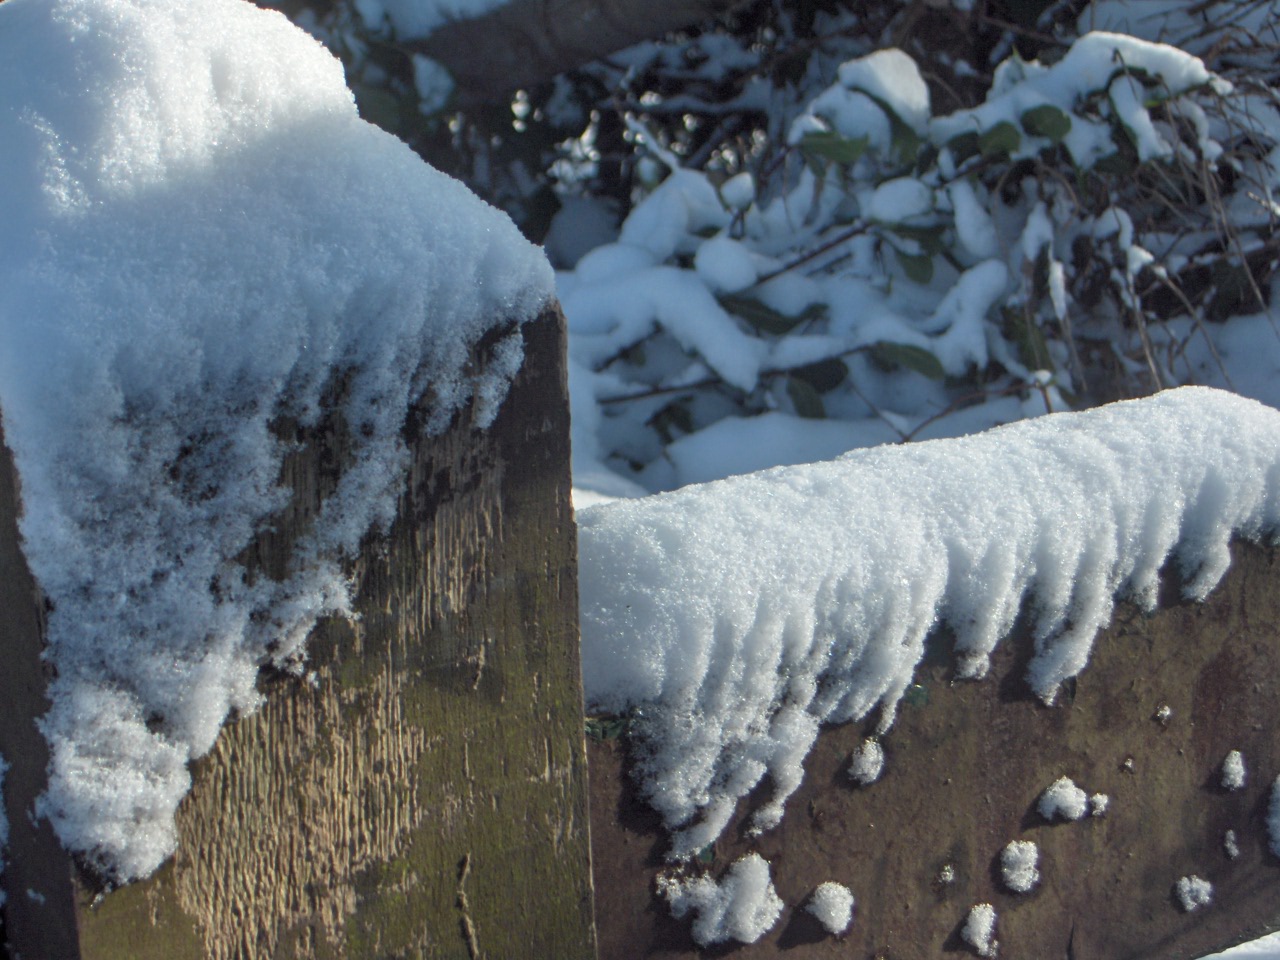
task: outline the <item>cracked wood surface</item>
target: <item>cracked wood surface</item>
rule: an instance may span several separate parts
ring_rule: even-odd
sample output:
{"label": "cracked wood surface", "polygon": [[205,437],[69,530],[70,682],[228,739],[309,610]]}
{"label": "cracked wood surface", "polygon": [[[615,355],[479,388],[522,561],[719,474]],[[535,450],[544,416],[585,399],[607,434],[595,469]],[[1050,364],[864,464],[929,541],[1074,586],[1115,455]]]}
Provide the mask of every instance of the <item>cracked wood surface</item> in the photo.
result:
{"label": "cracked wood surface", "polygon": [[[212,752],[193,766],[194,788],[178,812],[179,852],[154,878],[102,893],[55,849],[50,891],[66,888],[55,921],[22,893],[28,870],[7,871],[9,948],[12,955],[143,960],[158,958],[430,957],[475,959],[529,956],[593,959],[594,943],[576,611],[576,544],[569,499],[568,409],[563,354],[563,320],[554,308],[526,327],[526,362],[492,427],[478,432],[465,412],[444,435],[414,441],[412,465],[392,531],[368,541],[352,568],[360,619],[323,621],[308,642],[313,684],[286,678],[263,679],[264,707],[226,727]],[[286,514],[248,553],[250,567],[279,577],[290,542],[305,530],[344,459],[343,425],[330,423],[285,463],[284,481],[295,492]],[[25,701],[28,712],[42,691],[37,664]],[[10,800],[10,823],[34,794],[27,789]],[[38,742],[22,769],[43,772]],[[56,932],[64,938],[55,949],[39,938]]]}
{"label": "cracked wood surface", "polygon": [[[1280,689],[1280,556],[1255,546],[1235,545],[1232,571],[1204,604],[1181,603],[1167,584],[1161,611],[1150,617],[1122,604],[1111,627],[1100,635],[1089,666],[1051,708],[1033,698],[1022,680],[1030,643],[1024,625],[998,648],[987,680],[955,683],[947,645],[935,642],[883,743],[887,759],[882,780],[856,788],[846,774],[850,756],[876,721],[823,729],[781,826],[753,840],[745,837],[748,803],[714,849],[713,874],[753,849],[768,859],[785,912],[759,943],[698,951],[689,935],[690,920],[675,921],[653,890],[667,844],[658,824],[627,781],[624,739],[589,741],[600,954],[613,960],[673,960],[690,957],[887,960],[976,955],[958,936],[971,906],[990,901],[998,912],[999,957],[1116,960],[1189,960],[1280,928],[1280,860],[1269,851],[1265,825],[1271,783],[1280,773],[1276,691]],[[1047,824],[1034,809],[1043,790],[1062,775],[1111,799],[1104,817]],[[846,936],[833,939],[802,908],[816,886],[828,879],[847,884],[858,901]],[[1014,894],[1000,882],[999,852],[1012,840],[1032,840],[1039,845],[1041,882],[1029,895]],[[1179,878],[1200,875],[1214,885],[1213,903],[1190,914],[1180,909],[1173,889]],[[1244,753],[1248,785],[1235,793],[1220,786],[1222,760],[1234,748]],[[1240,854],[1231,860],[1223,846],[1227,830],[1235,830]],[[954,881],[940,879],[949,865]]]}

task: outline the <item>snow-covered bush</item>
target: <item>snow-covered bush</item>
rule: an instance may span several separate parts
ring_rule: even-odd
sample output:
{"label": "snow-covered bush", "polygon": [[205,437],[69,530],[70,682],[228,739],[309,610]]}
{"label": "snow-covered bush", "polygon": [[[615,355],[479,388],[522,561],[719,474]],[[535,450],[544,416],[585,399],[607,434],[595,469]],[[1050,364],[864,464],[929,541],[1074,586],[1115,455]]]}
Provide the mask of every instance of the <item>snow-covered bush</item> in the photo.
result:
{"label": "snow-covered bush", "polygon": [[[1265,308],[1274,258],[1272,189],[1280,180],[1280,118],[1267,91],[1235,86],[1180,49],[1116,34],[1090,32],[1051,65],[1010,57],[999,66],[983,104],[938,114],[917,64],[900,50],[881,50],[841,65],[838,81],[814,97],[789,128],[768,176],[743,171],[727,179],[690,168],[635,120],[632,128],[655,162],[653,185],[627,215],[616,241],[589,252],[557,283],[571,327],[571,361],[579,366],[574,414],[595,427],[594,452],[647,489],[660,489],[882,442],[961,433],[1035,414],[1191,380],[1233,383],[1227,319]],[[1268,320],[1241,317],[1241,326],[1266,331]]]}

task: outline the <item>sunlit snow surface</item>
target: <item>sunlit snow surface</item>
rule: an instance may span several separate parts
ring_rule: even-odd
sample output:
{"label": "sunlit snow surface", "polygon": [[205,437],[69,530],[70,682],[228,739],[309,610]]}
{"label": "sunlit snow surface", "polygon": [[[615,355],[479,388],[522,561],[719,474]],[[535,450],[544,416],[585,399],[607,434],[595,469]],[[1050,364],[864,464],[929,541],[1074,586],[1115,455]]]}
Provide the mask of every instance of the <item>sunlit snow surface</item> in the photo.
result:
{"label": "sunlit snow surface", "polygon": [[[409,405],[430,390],[437,429],[472,395],[492,414],[521,358],[518,333],[501,342],[491,375],[463,373],[470,349],[494,324],[527,320],[551,294],[550,268],[504,217],[422,163],[405,145],[359,120],[339,62],[282,17],[237,0],[5,0],[0,10],[0,405],[21,480],[23,549],[53,609],[47,623],[53,706],[41,724],[52,746],[50,787],[42,805],[65,843],[117,878],[146,874],[173,850],[172,812],[189,785],[185,762],[208,750],[229,711],[253,708],[259,665],[298,663],[301,641],[318,615],[345,609],[348,588],[336,562],[370,527],[389,521],[406,454],[399,434]],[[326,388],[345,377],[342,413],[353,429],[354,459],[292,560],[289,580],[247,583],[236,557],[288,495],[276,487],[284,445],[269,428],[281,415],[314,424]]]}
{"label": "sunlit snow surface", "polygon": [[738,801],[769,773],[774,796],[757,814],[756,826],[770,828],[802,778],[802,763],[822,722],[853,721],[880,707],[885,728],[921,657],[926,634],[944,621],[953,632],[962,675],[982,677],[990,653],[1024,607],[1035,616],[1035,652],[1026,679],[1045,700],[1086,665],[1095,633],[1109,621],[1117,593],[1153,605],[1160,571],[1169,560],[1190,598],[1203,598],[1227,570],[1231,537],[1270,538],[1280,526],[1280,412],[1229,393],[1185,387],[1139,401],[1030,420],[966,438],[861,450],[830,462],[784,468],[582,510],[579,516],[584,679],[589,703],[597,711],[635,711],[634,733],[645,794],[676,834],[673,852],[687,856],[718,837]]}

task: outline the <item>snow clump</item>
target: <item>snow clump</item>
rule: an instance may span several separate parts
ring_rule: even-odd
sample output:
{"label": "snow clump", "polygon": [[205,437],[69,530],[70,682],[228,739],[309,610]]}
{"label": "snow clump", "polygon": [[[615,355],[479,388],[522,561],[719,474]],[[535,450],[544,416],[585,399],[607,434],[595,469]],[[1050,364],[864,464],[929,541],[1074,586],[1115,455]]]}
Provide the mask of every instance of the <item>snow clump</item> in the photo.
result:
{"label": "snow clump", "polygon": [[1045,820],[1052,821],[1056,819],[1072,821],[1081,819],[1088,810],[1088,796],[1069,778],[1064,775],[1047,788],[1038,801],[1037,810]]}
{"label": "snow clump", "polygon": [[[369,529],[390,524],[408,457],[401,435],[408,411],[421,402],[427,430],[439,430],[472,399],[482,423],[493,416],[522,360],[521,325],[553,295],[551,268],[505,217],[420,161],[407,146],[359,119],[339,61],[282,16],[238,0],[6,0],[0,13],[0,406],[22,488],[21,532],[27,561],[51,608],[47,628],[51,708],[40,724],[51,746],[50,785],[39,806],[65,844],[114,881],[148,875],[175,849],[173,812],[189,786],[187,762],[207,752],[228,715],[255,709],[260,666],[302,669],[304,639],[318,617],[348,610],[348,584],[340,565]],[[282,459],[294,437],[275,432],[281,422],[314,429],[330,413],[350,425],[351,460],[289,559],[283,580],[247,576],[240,557],[291,496],[280,482]],[[495,346],[486,373],[471,370],[474,351],[485,336]]]}
{"label": "snow clump", "polygon": [[849,776],[856,782],[864,786],[870,785],[879,779],[883,771],[885,760],[885,754],[883,748],[876,738],[868,738],[854,751],[851,760],[848,770]]}
{"label": "snow clump", "polygon": [[[768,775],[775,792],[756,814],[756,829],[774,826],[803,775],[802,764],[823,723],[855,722],[879,707],[881,731],[889,727],[932,631],[945,622],[953,632],[961,677],[982,678],[991,653],[1025,606],[1035,614],[1029,686],[1049,703],[1061,682],[1085,668],[1096,632],[1109,622],[1118,592],[1152,609],[1165,562],[1184,576],[1183,595],[1202,600],[1228,569],[1232,537],[1271,538],[1280,524],[1280,412],[1232,394],[1204,388],[1184,388],[1076,414],[1051,415],[964,438],[858,450],[833,461],[771,470],[639,499],[602,503],[579,512],[582,656],[587,700],[599,712],[633,713],[641,791],[674,831],[673,855],[689,856],[719,837],[741,799]],[[1078,790],[1078,815],[1083,815],[1087,798]]]}
{"label": "snow clump", "polygon": [[772,927],[780,915],[783,905],[774,888],[767,863],[759,854],[751,853],[734,863],[720,883],[707,876],[686,879],[658,878],[659,893],[667,899],[675,917],[679,920],[691,912],[695,914],[692,930],[693,939],[703,947],[732,940],[753,944]]}
{"label": "snow clump", "polygon": [[1223,844],[1223,850],[1228,859],[1234,860],[1238,858],[1240,854],[1240,850],[1236,833],[1234,830],[1229,829],[1224,833]]}
{"label": "snow clump", "polygon": [[1010,842],[1001,853],[1000,859],[1002,880],[1007,888],[1016,893],[1028,893],[1039,883],[1040,873],[1038,866],[1039,851],[1037,845],[1032,841],[1015,841]]}
{"label": "snow clump", "polygon": [[1213,894],[1213,888],[1211,883],[1195,875],[1180,877],[1175,886],[1175,894],[1183,911],[1189,913],[1208,905],[1212,902]]}
{"label": "snow clump", "polygon": [[962,939],[975,949],[979,956],[988,958],[996,956],[998,949],[998,943],[994,937],[997,914],[991,903],[980,903],[971,908],[961,932]]}
{"label": "snow clump", "polygon": [[1225,790],[1236,791],[1245,788],[1247,777],[1247,771],[1242,752],[1233,749],[1227,754],[1222,763],[1221,772],[1221,785]]}
{"label": "snow clump", "polygon": [[819,885],[806,908],[808,912],[818,919],[826,930],[833,935],[843,934],[849,927],[852,921],[855,899],[850,890],[840,883],[829,881]]}

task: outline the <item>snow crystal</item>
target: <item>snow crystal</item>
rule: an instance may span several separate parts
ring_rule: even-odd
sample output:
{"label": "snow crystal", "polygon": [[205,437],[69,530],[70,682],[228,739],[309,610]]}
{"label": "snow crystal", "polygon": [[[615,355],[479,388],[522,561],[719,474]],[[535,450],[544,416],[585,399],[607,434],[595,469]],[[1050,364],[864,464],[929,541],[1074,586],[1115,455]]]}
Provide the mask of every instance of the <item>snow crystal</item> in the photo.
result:
{"label": "snow crystal", "polygon": [[875,782],[879,779],[883,771],[885,760],[884,750],[880,743],[875,738],[868,738],[853,753],[848,771],[850,777],[858,783],[865,786]]}
{"label": "snow crystal", "polygon": [[1175,894],[1183,911],[1189,913],[1208,905],[1212,902],[1213,888],[1211,883],[1195,875],[1180,877],[1175,886]]}
{"label": "snow crystal", "polygon": [[1037,845],[1031,841],[1012,841],[1002,850],[1000,858],[1002,880],[1007,888],[1016,893],[1028,893],[1040,882],[1040,873],[1038,867],[1039,851]]}
{"label": "snow crystal", "polygon": [[1231,750],[1223,760],[1221,768],[1221,784],[1224,789],[1234,791],[1242,789],[1246,784],[1247,774],[1246,767],[1242,753],[1238,750]]}
{"label": "snow crystal", "polygon": [[1063,776],[1046,789],[1038,801],[1037,810],[1045,820],[1063,819],[1073,821],[1081,819],[1088,810],[1088,797],[1070,778]]}
{"label": "snow crystal", "polygon": [[984,676],[990,653],[1025,606],[1034,613],[1034,654],[1026,677],[1033,691],[1051,702],[1059,683],[1085,668],[1095,633],[1110,620],[1114,595],[1123,591],[1148,608],[1155,604],[1160,570],[1172,556],[1189,598],[1203,598],[1227,570],[1231,536],[1271,536],[1280,520],[1280,413],[1234,395],[1202,388],[1186,388],[1078,414],[1058,414],[955,440],[856,451],[832,462],[785,468],[583,510],[580,516],[582,658],[587,697],[593,707],[616,714],[639,708],[634,727],[643,792],[677,834],[676,854],[698,850],[722,831],[739,799],[770,774],[778,803],[786,798],[780,784],[798,783],[807,740],[819,723],[858,720],[880,705],[885,729],[922,656],[925,637],[943,621],[954,631],[962,676]]}
{"label": "snow crystal", "polygon": [[961,932],[961,938],[972,947],[982,957],[995,957],[998,950],[998,941],[994,940],[995,926],[998,914],[990,903],[982,903],[971,907]]}
{"label": "snow crystal", "polygon": [[[0,407],[23,488],[21,530],[28,562],[52,608],[47,627],[52,706],[41,725],[51,745],[50,786],[40,805],[66,845],[118,880],[150,873],[174,848],[173,811],[188,787],[187,761],[207,751],[228,713],[253,709],[260,664],[296,665],[315,618],[347,609],[347,583],[338,564],[371,526],[390,522],[406,456],[401,431],[408,407],[430,393],[430,429],[440,429],[472,395],[491,417],[522,357],[517,328],[551,297],[553,277],[545,261],[504,216],[475,200],[460,184],[426,167],[407,147],[359,119],[339,62],[282,16],[236,0],[7,0],[0,8]],[[277,483],[286,446],[271,430],[282,417],[307,427],[319,422],[324,394],[341,379],[346,397],[339,412],[353,428],[354,459],[291,560],[287,581],[248,580],[237,557],[289,498]],[[473,347],[497,323],[513,324],[495,350],[494,372],[478,378],[466,370]]]}
{"label": "snow crystal", "polygon": [[695,914],[692,930],[693,939],[703,947],[734,940],[744,943],[754,943],[774,925],[781,913],[783,905],[774,888],[767,863],[759,854],[751,853],[735,862],[719,884],[708,875],[689,879],[658,878],[659,893],[667,899],[675,917],[679,920],[691,912]]}
{"label": "snow crystal", "polygon": [[818,885],[807,907],[807,911],[818,919],[825,929],[833,935],[840,935],[848,929],[852,921],[855,898],[848,888],[837,882],[828,881]]}

